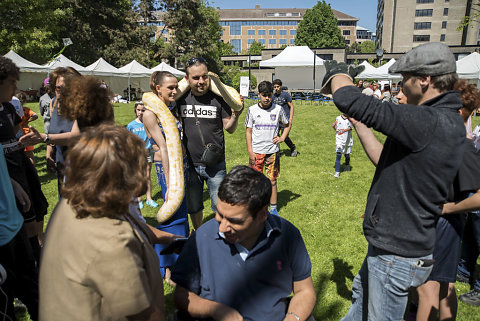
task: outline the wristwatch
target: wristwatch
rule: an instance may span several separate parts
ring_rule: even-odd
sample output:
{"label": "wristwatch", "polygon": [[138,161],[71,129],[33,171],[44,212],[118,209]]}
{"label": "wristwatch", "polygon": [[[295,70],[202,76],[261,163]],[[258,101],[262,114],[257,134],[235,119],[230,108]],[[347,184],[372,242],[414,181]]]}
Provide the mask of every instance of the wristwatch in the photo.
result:
{"label": "wristwatch", "polygon": [[44,140],[44,143],[48,144],[50,141],[50,139],[48,133],[47,133]]}

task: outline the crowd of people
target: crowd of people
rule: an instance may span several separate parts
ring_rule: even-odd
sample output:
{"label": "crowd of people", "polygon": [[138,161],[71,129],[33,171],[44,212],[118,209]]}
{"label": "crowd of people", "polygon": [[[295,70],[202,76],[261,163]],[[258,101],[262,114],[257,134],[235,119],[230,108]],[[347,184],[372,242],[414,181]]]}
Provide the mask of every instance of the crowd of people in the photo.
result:
{"label": "crowd of people", "polygon": [[[9,58],[0,57],[0,174],[1,184],[0,239],[0,317],[15,320],[13,298],[18,297],[27,307],[31,320],[165,320],[165,301],[162,279],[175,287],[174,300],[178,311],[177,320],[311,320],[316,300],[309,255],[298,228],[280,216],[277,207],[277,183],[280,173],[280,143],[286,142],[292,157],[298,156],[297,147],[289,137],[295,112],[291,97],[282,90],[282,80],[262,81],[258,86],[259,103],[248,107],[245,119],[248,166],[235,165],[227,175],[224,131],[234,134],[242,111],[229,106],[226,100],[212,92],[207,62],[202,58],[191,58],[186,65],[187,90],[181,92],[176,76],[166,71],[152,73],[149,85],[158,102],[168,110],[162,117],[144,100],[134,104],[135,119],[125,128],[115,125],[111,91],[97,77],[83,76],[72,68],[56,68],[44,83],[45,91],[40,100],[40,114],[44,118],[45,134],[28,125],[37,115],[23,107],[21,117],[10,102],[15,93],[20,71]],[[362,227],[369,246],[362,267],[353,281],[352,304],[344,320],[402,320],[407,310],[418,320],[456,319],[456,303],[455,278],[472,283],[478,251],[478,213],[462,214],[480,209],[480,158],[476,148],[480,134],[467,134],[468,120],[480,103],[480,90],[458,79],[454,55],[442,44],[432,43],[414,48],[390,67],[390,72],[402,74],[401,91],[394,98],[389,86],[352,81],[362,68],[327,60],[322,92],[331,95],[341,113],[333,124],[336,140],[335,178],[340,177],[342,153],[345,157],[344,171],[349,171],[353,129],[376,170],[368,196]],[[153,164],[164,203],[172,197],[172,142],[167,117],[173,119],[183,174],[180,182],[185,188],[176,211],[153,227],[141,215],[144,194],[148,207],[160,207],[152,198],[150,174]],[[43,220],[48,208],[30,152],[36,144],[46,144],[47,169],[58,175],[58,201],[43,236]],[[480,306],[480,281],[476,281],[472,291],[459,299]],[[215,218],[203,223],[205,183]],[[378,141],[371,128],[388,136],[383,144]],[[215,158],[204,156],[213,145]],[[190,233],[189,215],[194,228]]]}

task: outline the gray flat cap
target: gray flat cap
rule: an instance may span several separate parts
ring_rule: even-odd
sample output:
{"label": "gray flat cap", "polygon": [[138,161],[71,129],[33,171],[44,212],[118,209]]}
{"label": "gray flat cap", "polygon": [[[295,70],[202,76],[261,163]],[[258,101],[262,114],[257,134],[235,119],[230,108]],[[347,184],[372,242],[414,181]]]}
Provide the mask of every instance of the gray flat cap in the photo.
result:
{"label": "gray flat cap", "polygon": [[409,73],[422,76],[436,76],[456,72],[456,61],[454,56],[448,47],[441,43],[436,42],[434,43],[427,43],[414,48],[404,55],[389,68],[389,73]]}

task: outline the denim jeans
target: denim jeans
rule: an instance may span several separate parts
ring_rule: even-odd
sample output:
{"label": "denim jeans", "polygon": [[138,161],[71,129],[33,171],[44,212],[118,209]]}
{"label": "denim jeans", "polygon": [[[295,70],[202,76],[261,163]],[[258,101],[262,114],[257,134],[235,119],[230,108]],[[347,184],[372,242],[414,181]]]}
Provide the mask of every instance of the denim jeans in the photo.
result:
{"label": "denim jeans", "polygon": [[[342,153],[337,152],[336,155],[335,168],[335,172],[340,172],[341,166],[341,159]],[[345,165],[349,165],[350,161],[350,154],[345,154]]]}
{"label": "denim jeans", "polygon": [[424,260],[432,259],[432,255],[415,258],[408,258],[395,255],[386,252],[369,245],[368,252],[366,257],[358,274],[354,279],[352,289],[352,304],[347,314],[341,321],[347,321],[351,320],[358,321],[366,320],[371,321],[403,320],[404,313],[407,304],[409,288],[413,287],[417,287],[425,282],[429,275],[432,269],[432,265],[426,267],[422,266]]}
{"label": "denim jeans", "polygon": [[[468,214],[467,221],[464,232],[462,246],[461,255],[458,266],[457,272],[461,275],[471,279],[474,274],[476,264],[480,251],[480,212],[476,211]],[[474,282],[474,289],[480,292],[480,279],[477,278]]]}
{"label": "denim jeans", "polygon": [[203,192],[204,182],[206,182],[211,200],[211,209],[215,214],[218,196],[218,190],[221,183],[226,175],[226,163],[223,161],[212,167],[198,166],[190,166],[190,170],[187,187],[187,204],[188,212],[191,214],[199,212],[204,209],[203,202]]}

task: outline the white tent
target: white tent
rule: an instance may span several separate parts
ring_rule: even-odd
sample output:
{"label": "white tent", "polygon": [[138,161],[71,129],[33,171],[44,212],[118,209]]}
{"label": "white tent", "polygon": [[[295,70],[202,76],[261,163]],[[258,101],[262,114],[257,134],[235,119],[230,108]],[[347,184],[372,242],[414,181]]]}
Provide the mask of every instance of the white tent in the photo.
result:
{"label": "white tent", "polygon": [[[321,87],[321,82],[325,73],[325,69],[323,65],[324,60],[314,54],[314,52],[307,46],[288,46],[278,55],[270,59],[260,62],[260,67],[275,67],[275,78],[281,79],[284,85],[291,89],[316,89]],[[313,79],[313,67],[315,63],[315,82]]]}
{"label": "white tent", "polygon": [[129,97],[128,101],[133,99],[132,98],[140,99],[141,93],[146,91],[150,91],[149,84],[149,80],[151,73],[150,69],[146,68],[135,60],[126,65],[118,69],[119,73],[125,77],[129,77],[128,78],[127,88],[123,92],[119,93],[125,97]]}
{"label": "white tent", "polygon": [[11,50],[4,56],[10,59],[19,67],[20,71],[20,78],[17,84],[17,87],[22,90],[28,90],[32,89],[34,90],[38,90],[43,82],[47,75],[47,69],[40,65],[33,63],[22,57],[13,51]]}
{"label": "white tent", "polygon": [[106,61],[102,58],[99,58],[99,59],[90,65],[86,67],[85,68],[87,74],[89,74],[99,76],[112,76],[117,75],[120,73],[117,68],[113,66]]}
{"label": "white tent", "polygon": [[86,69],[82,66],[74,62],[66,57],[62,54],[60,54],[60,55],[51,61],[43,65],[44,67],[48,69],[48,71],[52,71],[57,68],[60,67],[71,67],[75,68],[78,72],[82,73],[86,73]]}
{"label": "white tent", "polygon": [[366,61],[362,62],[362,64],[360,64],[365,66],[365,70],[361,73],[354,78],[361,79],[370,79],[387,80],[402,79],[401,75],[395,74],[390,74],[389,75],[388,68],[395,63],[395,59],[392,58],[392,59],[385,64],[377,68],[376,68],[371,65]]}
{"label": "white tent", "polygon": [[475,52],[461,59],[456,62],[457,66],[457,73],[461,79],[469,79],[469,82],[477,84],[477,87],[480,87],[480,54]]}
{"label": "white tent", "polygon": [[156,71],[168,71],[170,72],[177,77],[184,77],[185,75],[185,73],[172,67],[164,62],[163,62],[158,65],[150,69],[151,73],[152,73]]}

